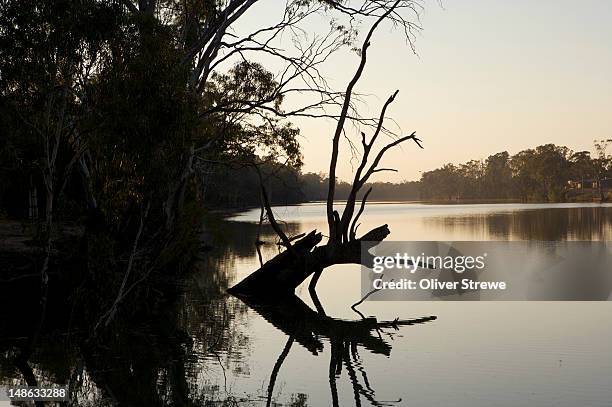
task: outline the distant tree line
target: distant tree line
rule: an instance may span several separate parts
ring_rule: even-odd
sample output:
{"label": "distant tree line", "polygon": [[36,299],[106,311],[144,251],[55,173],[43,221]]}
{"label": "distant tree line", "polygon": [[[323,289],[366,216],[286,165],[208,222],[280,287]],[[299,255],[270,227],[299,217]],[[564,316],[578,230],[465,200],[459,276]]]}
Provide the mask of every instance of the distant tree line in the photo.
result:
{"label": "distant tree line", "polygon": [[574,152],[567,147],[548,144],[521,151],[512,156],[506,151],[494,154],[483,160],[472,160],[460,165],[447,164],[440,168],[423,173],[420,181],[422,199],[515,199],[525,201],[559,202],[571,197],[567,195],[572,189],[569,182],[602,181],[612,176],[612,157],[605,152],[611,140],[603,140],[595,143],[595,158],[587,151]]}
{"label": "distant tree line", "polygon": [[[595,154],[585,151],[574,152],[567,147],[547,144],[511,155],[506,151],[493,154],[483,160],[471,160],[462,164],[446,164],[439,168],[423,173],[419,181],[403,181],[398,183],[380,182],[369,183],[365,189],[373,188],[368,200],[373,201],[439,200],[452,201],[469,199],[496,200],[511,200],[535,202],[556,202],[576,199],[579,194],[575,187],[579,185],[587,189],[593,189],[596,197],[600,190],[592,185],[602,184],[601,194],[607,195],[612,174],[612,157],[605,151],[612,141],[603,140],[595,142]],[[321,201],[326,199],[328,179],[324,173],[300,173],[298,169],[285,167],[275,173],[271,169],[266,172],[275,174],[266,181],[273,205],[292,204],[309,201]],[[206,198],[213,206],[246,207],[259,205],[259,189],[255,172],[246,168],[236,169],[225,169],[223,175],[212,177],[222,183],[224,187],[213,188]],[[339,180],[336,187],[336,199],[346,199],[350,191],[350,183]]]}
{"label": "distant tree line", "polygon": [[[255,171],[247,167],[240,168],[217,168],[208,183],[209,189],[205,193],[203,199],[207,206],[219,208],[235,208],[258,207],[261,203],[260,191],[258,177]],[[275,171],[268,169],[269,176],[264,181],[272,205],[289,205],[312,201],[326,201],[328,185],[328,178],[326,174],[320,173],[300,173],[299,169],[283,167]],[[417,181],[404,181],[400,183],[382,182],[373,182],[365,185],[365,192],[372,186],[372,191],[367,201],[421,200],[421,183]],[[336,199],[345,200],[350,193],[351,185],[346,181],[338,180],[336,186]],[[358,199],[362,198],[364,192],[359,192]]]}

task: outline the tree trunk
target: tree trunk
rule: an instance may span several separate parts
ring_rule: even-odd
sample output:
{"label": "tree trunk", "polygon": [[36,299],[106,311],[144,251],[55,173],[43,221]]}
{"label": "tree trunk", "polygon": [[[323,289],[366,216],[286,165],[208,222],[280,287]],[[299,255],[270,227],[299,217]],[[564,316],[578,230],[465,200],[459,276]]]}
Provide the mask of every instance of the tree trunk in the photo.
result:
{"label": "tree trunk", "polygon": [[328,226],[328,240],[325,245],[316,246],[322,239],[322,234],[313,231],[293,244],[276,222],[264,184],[264,178],[257,165],[253,165],[259,177],[263,201],[262,205],[266,211],[270,224],[281,240],[286,250],[261,266],[262,267],[228,290],[232,294],[243,297],[259,297],[268,301],[286,297],[294,294],[295,289],[314,273],[309,289],[313,294],[319,277],[324,269],[335,264],[359,264],[372,265],[368,249],[376,245],[390,234],[387,224],[379,226],[357,239],[354,234],[358,226],[357,221],[362,213],[370,190],[364,196],[359,210],[355,216],[356,199],[359,192],[373,174],[382,171],[396,171],[389,168],[379,168],[379,164],[387,151],[409,140],[414,141],[419,147],[423,148],[415,133],[397,138],[380,148],[372,161],[368,160],[380,134],[385,132],[383,125],[386,109],[396,98],[398,91],[394,92],[387,100],[383,106],[373,134],[368,142],[365,133],[361,132],[363,152],[360,164],[355,173],[349,196],[344,206],[342,217],[334,208],[336,180],[336,169],[340,150],[340,141],[348,115],[354,88],[361,77],[366,64],[368,50],[374,32],[379,24],[391,14],[400,4],[402,0],[398,0],[388,7],[381,7],[384,11],[370,28],[361,47],[360,60],[358,68],[347,86],[341,111],[333,137],[326,208],[326,214]]}
{"label": "tree trunk", "polygon": [[[296,288],[300,285],[311,275],[335,264],[364,264],[362,257],[362,243],[366,249],[374,246],[387,237],[390,232],[387,225],[382,225],[367,233],[363,237],[341,244],[329,244],[321,246],[316,246],[322,239],[321,233],[313,231],[292,245],[292,251],[287,250],[267,262],[260,268],[227,291],[235,296],[259,297],[265,297],[272,302],[276,299],[280,299],[294,294]],[[369,263],[368,257],[365,262]]]}

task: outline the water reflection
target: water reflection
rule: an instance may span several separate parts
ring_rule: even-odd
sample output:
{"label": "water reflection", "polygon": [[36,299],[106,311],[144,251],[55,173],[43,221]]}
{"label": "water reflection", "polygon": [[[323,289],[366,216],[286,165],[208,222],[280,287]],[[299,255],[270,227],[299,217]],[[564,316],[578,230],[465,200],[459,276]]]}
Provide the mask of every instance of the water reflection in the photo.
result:
{"label": "water reflection", "polygon": [[[469,374],[456,376],[472,346],[487,357],[477,361],[488,369],[470,371],[477,381],[489,381],[489,386],[478,387],[478,392],[495,392],[494,375],[506,375],[506,385],[517,391],[520,376],[549,386],[543,394],[565,394],[571,386],[555,385],[555,377],[541,366],[548,366],[546,357],[558,348],[563,349],[564,366],[572,360],[571,344],[564,343],[564,326],[579,325],[586,334],[576,334],[586,342],[580,342],[580,357],[574,358],[577,373],[565,373],[568,383],[583,380],[596,383],[608,373],[597,337],[609,340],[603,323],[589,324],[578,311],[566,309],[562,316],[555,310],[540,312],[541,318],[531,325],[521,321],[535,319],[536,310],[531,303],[523,311],[502,307],[462,309],[430,308],[430,304],[370,304],[371,314],[384,315],[387,322],[372,317],[338,318],[338,308],[351,312],[346,303],[355,302],[348,282],[338,291],[323,279],[322,288],[333,294],[322,298],[323,303],[333,302],[333,314],[311,308],[305,299],[293,297],[280,304],[259,304],[226,296],[225,289],[259,265],[255,241],[261,240],[262,257],[269,260],[278,250],[274,233],[267,228],[258,227],[258,214],[243,221],[210,221],[205,241],[215,243],[186,277],[151,280],[135,301],[121,309],[117,322],[100,341],[89,340],[90,325],[99,314],[105,287],[75,284],[70,269],[59,265],[51,273],[48,315],[35,348],[20,359],[32,333],[38,302],[28,279],[0,283],[0,383],[69,384],[75,405],[84,406],[235,406],[406,405],[407,399],[394,396],[409,375],[412,383],[430,383],[435,376],[440,383],[430,394],[422,384],[409,402],[432,407],[463,388],[453,387],[453,380],[468,380]],[[395,240],[476,240],[480,239],[547,240],[603,240],[612,238],[612,207],[519,209],[417,208],[372,204],[362,229],[388,222]],[[320,215],[293,215],[290,209],[282,210],[289,236],[325,225],[324,208],[313,207]],[[548,324],[541,334],[542,348],[523,348],[522,329],[535,330],[542,324]],[[392,318],[432,314],[441,315],[439,321],[412,329],[405,325],[419,324],[432,319],[396,320]],[[590,396],[604,404],[607,389],[594,386]],[[512,368],[514,362],[537,370],[537,377]],[[415,344],[406,343],[401,336],[402,331],[420,338]],[[496,404],[485,398],[470,400],[473,405]],[[347,274],[329,275],[329,280],[347,280]],[[588,368],[578,363],[592,351]],[[519,347],[516,354],[493,346]],[[595,309],[591,316],[596,322],[603,319]],[[488,341],[474,344],[476,336],[486,337]],[[445,375],[446,363],[456,366]],[[475,313],[486,323],[475,323]],[[388,359],[391,349],[398,358]],[[313,365],[307,371],[296,368]],[[461,343],[462,335],[472,336]],[[426,392],[434,402],[427,403]],[[602,374],[589,374],[590,369]]]}
{"label": "water reflection", "polygon": [[439,229],[481,239],[560,241],[565,240],[606,240],[612,238],[612,207],[583,207],[581,208],[566,208],[530,209],[518,212],[510,211],[492,212],[476,214],[469,214],[441,216],[427,216],[423,218],[423,226]]}
{"label": "water reflection", "polygon": [[419,324],[435,320],[435,316],[406,320],[379,321],[374,317],[351,320],[336,319],[325,315],[324,311],[314,311],[295,295],[274,304],[265,304],[254,302],[247,298],[241,299],[267,321],[286,335],[288,339],[273,368],[268,388],[266,406],[270,406],[277,375],[294,342],[296,342],[315,356],[322,354],[324,347],[323,337],[328,343],[330,348],[329,381],[332,403],[334,407],[339,406],[338,394],[336,381],[345,367],[353,389],[355,405],[361,407],[363,398],[374,406],[389,406],[401,402],[401,399],[394,401],[382,401],[377,399],[359,355],[359,349],[364,349],[374,354],[389,356],[391,352],[391,345],[382,337],[389,334],[384,330],[391,329],[398,331],[400,327]]}
{"label": "water reflection", "polygon": [[[192,273],[181,279],[158,279],[150,281],[141,297],[129,304],[129,310],[123,310],[109,331],[94,340],[90,335],[90,322],[95,319],[103,290],[93,291],[87,286],[70,287],[58,269],[52,275],[50,304],[45,325],[32,352],[25,352],[33,331],[26,316],[36,312],[36,301],[26,281],[2,286],[4,307],[2,338],[0,342],[0,379],[3,384],[27,383],[31,385],[62,384],[69,386],[73,406],[191,406],[214,405],[284,405],[273,396],[279,371],[294,342],[306,349],[314,356],[321,355],[329,345],[330,370],[320,374],[328,376],[333,406],[340,405],[336,381],[343,368],[347,370],[357,406],[365,399],[372,405],[382,406],[394,403],[378,400],[359,355],[360,351],[389,356],[391,344],[385,339],[404,326],[431,321],[436,317],[411,320],[378,321],[372,317],[350,321],[333,318],[312,309],[295,296],[274,305],[264,305],[228,297],[224,292],[234,279],[238,263],[255,256],[256,238],[263,242],[262,248],[267,257],[277,250],[272,230],[254,225],[229,222],[223,224],[222,232],[210,228],[207,233],[218,234],[216,248],[196,264]],[[289,338],[273,368],[267,388],[262,393],[236,394],[227,387],[227,376],[250,375],[249,366],[241,363],[252,335],[243,325],[250,308]],[[287,406],[307,406],[309,397],[305,392],[286,395]],[[224,381],[202,379],[217,366],[222,368]],[[298,224],[287,224],[288,230],[297,230]],[[6,312],[22,306],[20,314]]]}
{"label": "water reflection", "polygon": [[[0,383],[7,385],[27,384],[32,385],[60,384],[69,386],[73,406],[200,406],[225,397],[217,394],[214,388],[206,388],[199,385],[198,376],[206,367],[202,356],[241,348],[235,344],[246,337],[234,331],[235,322],[248,308],[236,301],[226,301],[225,289],[232,274],[220,264],[230,267],[234,258],[230,253],[233,249],[219,246],[220,250],[194,266],[194,270],[183,279],[169,278],[150,279],[138,292],[138,296],[125,304],[110,329],[97,338],[90,336],[92,325],[100,315],[106,294],[106,286],[93,286],[86,280],[70,280],[72,270],[64,265],[56,265],[50,276],[50,292],[45,322],[39,332],[35,326],[38,304],[35,290],[30,289],[38,280],[20,279],[0,284],[1,311],[0,348]],[[34,349],[29,348],[35,334],[37,338]]]}

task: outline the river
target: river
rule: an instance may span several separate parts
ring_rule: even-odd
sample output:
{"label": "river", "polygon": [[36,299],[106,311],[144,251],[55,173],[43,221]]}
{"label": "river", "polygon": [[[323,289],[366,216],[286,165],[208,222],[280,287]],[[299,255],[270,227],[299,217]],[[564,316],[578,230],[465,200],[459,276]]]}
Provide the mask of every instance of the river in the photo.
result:
{"label": "river", "polygon": [[[327,406],[532,406],[609,406],[612,399],[612,302],[391,302],[365,301],[357,309],[364,316],[374,316],[380,321],[416,319],[414,324],[396,327],[391,323],[377,331],[363,330],[357,321],[363,318],[350,307],[361,298],[359,266],[341,265],[325,270],[318,284],[318,295],[327,316],[318,315],[305,286],[299,287],[296,300],[277,309],[254,309],[223,291],[258,267],[259,261],[254,245],[258,232],[259,210],[251,210],[209,223],[206,236],[216,241],[216,248],[197,264],[196,269],[180,282],[180,294],[145,328],[124,327],[102,358],[85,358],[85,379],[79,394],[81,405],[106,405],[133,400],[152,405]],[[389,224],[392,240],[612,240],[612,205],[586,204],[516,204],[432,205],[412,203],[371,203],[362,216],[361,232],[385,223]],[[77,359],[73,342],[42,346],[32,361],[36,371],[48,381],[66,380]],[[316,203],[274,208],[277,217],[291,236],[314,229],[326,232],[325,205]],[[265,227],[261,235],[263,260],[271,258],[278,251],[272,231]],[[0,364],[0,382],[13,384],[19,375],[5,364]]]}

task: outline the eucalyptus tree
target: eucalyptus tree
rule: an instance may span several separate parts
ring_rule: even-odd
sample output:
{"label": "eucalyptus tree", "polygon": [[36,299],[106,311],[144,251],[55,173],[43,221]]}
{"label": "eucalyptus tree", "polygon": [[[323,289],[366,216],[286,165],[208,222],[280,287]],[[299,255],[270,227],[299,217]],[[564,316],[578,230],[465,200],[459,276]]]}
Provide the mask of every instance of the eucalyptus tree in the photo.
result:
{"label": "eucalyptus tree", "polygon": [[602,139],[600,140],[594,140],[595,154],[596,152],[597,157],[594,161],[594,171],[598,186],[599,197],[602,202],[606,201],[606,196],[604,193],[603,181],[607,178],[612,177],[612,154],[607,153],[609,146],[612,145],[612,139]]}
{"label": "eucalyptus tree", "polygon": [[[354,88],[362,73],[374,28],[385,20],[394,24],[412,45],[420,3],[412,0],[380,1],[288,0],[280,5],[277,21],[259,24],[247,31],[244,19],[259,12],[265,0],[76,0],[5,0],[0,3],[0,88],[2,116],[13,118],[6,134],[12,157],[24,172],[30,169],[45,192],[43,229],[47,262],[51,250],[54,215],[67,190],[74,191],[74,206],[87,215],[86,230],[88,266],[94,270],[123,269],[118,295],[103,319],[108,324],[122,299],[152,272],[186,257],[197,249],[194,204],[206,178],[202,175],[216,165],[231,163],[253,167],[263,182],[270,174],[262,173],[260,166],[300,168],[299,130],[290,122],[295,117],[336,120],[337,126],[332,139],[328,200],[334,200],[339,143],[349,123],[372,134],[370,141],[363,138],[363,162],[356,175],[342,217],[327,203],[331,248],[355,241],[356,221],[362,209],[355,214],[356,197],[371,175],[380,170],[379,161],[386,150],[416,136],[397,138],[377,153],[372,149],[377,138],[393,134],[383,123],[386,108],[398,93],[389,97],[379,117],[362,117],[356,108],[357,94]],[[324,75],[325,64],[333,53],[353,47],[361,22],[375,21],[362,46],[355,49],[361,64],[347,89],[335,90]],[[312,33],[312,21],[326,20],[327,29]]]}

